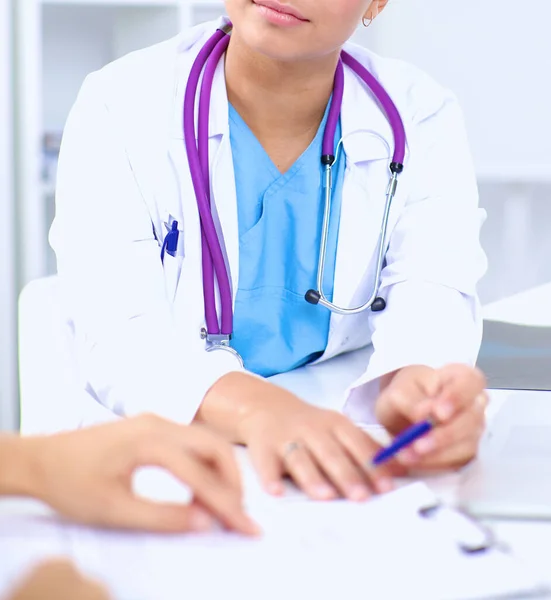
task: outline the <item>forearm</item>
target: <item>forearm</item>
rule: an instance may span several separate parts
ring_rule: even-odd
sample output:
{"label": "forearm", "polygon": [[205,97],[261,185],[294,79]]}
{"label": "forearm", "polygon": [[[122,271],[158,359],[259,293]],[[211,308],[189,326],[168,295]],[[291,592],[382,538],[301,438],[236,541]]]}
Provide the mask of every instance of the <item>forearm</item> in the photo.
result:
{"label": "forearm", "polygon": [[259,410],[264,410],[268,415],[271,407],[280,407],[283,403],[300,404],[301,402],[297,397],[283,389],[264,380],[242,372],[232,372],[220,378],[211,388],[206,395],[196,415],[196,421],[204,423],[222,435],[230,442],[240,444],[245,444],[247,427],[250,417]]}
{"label": "forearm", "polygon": [[32,440],[23,438],[15,436],[0,436],[0,496],[19,496],[28,497],[34,495],[34,478],[33,474],[34,464],[36,457],[33,457],[32,446]]}

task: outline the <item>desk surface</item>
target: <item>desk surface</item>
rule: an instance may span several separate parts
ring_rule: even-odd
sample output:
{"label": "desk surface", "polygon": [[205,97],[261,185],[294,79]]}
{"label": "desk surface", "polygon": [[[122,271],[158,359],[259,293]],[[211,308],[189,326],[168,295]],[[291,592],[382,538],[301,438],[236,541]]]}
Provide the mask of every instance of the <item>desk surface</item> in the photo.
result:
{"label": "desk surface", "polygon": [[[358,351],[351,357],[339,357],[327,365],[312,366],[280,378],[280,383],[308,401],[316,402],[316,397],[321,398],[324,406],[337,409],[341,408],[342,397],[338,391],[345,389],[360,373],[365,361],[364,351]],[[533,566],[547,580],[551,583],[551,569],[549,568],[551,552],[551,522],[537,522],[506,520],[487,520],[486,524],[491,527],[502,542],[511,548],[520,559]],[[453,474],[423,479],[440,497],[449,502],[453,502],[459,481],[459,476]],[[549,305],[551,305],[551,284],[531,291],[525,296],[508,303],[504,301],[502,305],[489,309],[488,313],[505,317],[514,315],[515,308],[528,297],[535,300],[544,293],[549,295]],[[509,396],[517,391],[510,390],[490,390],[491,401],[487,413],[488,428],[491,432],[492,422]],[[540,394],[545,394],[551,397],[551,392],[533,392]],[[306,369],[310,369],[311,376],[305,377]],[[371,433],[377,438],[377,432],[375,428]],[[327,394],[324,390],[331,390]]]}
{"label": "desk surface", "polygon": [[485,321],[483,341],[477,364],[486,373],[490,386],[497,388],[509,388],[537,390],[551,390],[551,375],[549,369],[551,358],[551,282],[525,291],[483,307],[483,314]]}
{"label": "desk surface", "polygon": [[[143,598],[144,574],[140,579],[139,566],[144,564],[143,553],[149,552],[148,560],[154,560],[151,548],[146,547],[145,537],[138,534],[127,537],[124,552],[115,556],[109,534],[96,535],[95,531],[59,523],[42,505],[28,501],[2,500],[0,505],[0,598],[30,566],[49,556],[56,555],[69,556],[82,568],[92,574],[113,573],[117,568],[126,570],[125,582],[136,580],[136,595],[132,600]],[[278,383],[291,389],[307,400],[331,408],[340,408],[344,389],[353,381],[361,370],[364,360],[361,352],[348,357],[341,357],[325,365],[311,366],[277,379]],[[549,557],[551,553],[551,523],[533,522],[495,521],[488,523],[497,534],[499,539],[511,548],[516,556],[532,566],[551,587],[551,573],[549,569]],[[178,499],[182,497],[182,489],[169,481],[164,474],[154,471],[147,471],[141,481],[144,490],[163,489],[158,499]],[[255,508],[265,501],[255,476],[247,465],[246,457],[241,455],[248,503],[254,516]],[[444,499],[453,499],[459,476],[452,475],[427,478],[425,482]],[[489,426],[511,391],[491,391],[492,400],[488,412]],[[168,536],[161,552],[167,553],[172,540]],[[291,496],[300,496],[296,491],[290,490]],[[204,575],[209,575],[207,566]]]}
{"label": "desk surface", "polygon": [[514,295],[490,304],[483,307],[483,313],[484,319],[531,326],[551,327],[551,282]]}

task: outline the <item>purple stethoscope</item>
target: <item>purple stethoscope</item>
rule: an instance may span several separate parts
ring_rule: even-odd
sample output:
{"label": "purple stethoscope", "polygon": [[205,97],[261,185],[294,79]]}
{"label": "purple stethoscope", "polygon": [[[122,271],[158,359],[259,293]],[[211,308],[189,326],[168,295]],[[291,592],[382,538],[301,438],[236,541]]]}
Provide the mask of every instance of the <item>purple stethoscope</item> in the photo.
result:
{"label": "purple stethoscope", "polygon": [[[323,139],[321,162],[325,171],[324,215],[317,273],[317,290],[307,290],[305,300],[312,304],[320,304],[336,314],[345,315],[357,314],[369,308],[373,311],[383,311],[387,303],[378,294],[385,253],[385,242],[391,204],[396,192],[399,173],[403,171],[406,143],[406,137],[403,122],[395,105],[383,87],[367,69],[346,52],[342,52],[336,72],[332,99]],[[353,308],[342,308],[329,301],[324,294],[322,286],[329,229],[332,189],[332,169],[342,142],[334,149],[334,139],[342,105],[344,86],[344,64],[358,75],[371,91],[386,115],[393,132],[395,149],[390,166],[390,176],[377,251],[377,261],[372,294],[363,305]],[[183,110],[183,125],[186,150],[201,223],[203,291],[206,327],[201,330],[201,337],[207,341],[207,351],[219,349],[231,352],[243,364],[240,356],[230,345],[233,328],[233,301],[230,280],[221,245],[212,216],[209,173],[208,132],[210,104],[214,75],[219,62],[228,47],[232,26],[230,22],[218,29],[202,48],[193,64],[186,87]],[[164,261],[165,252],[174,256],[178,245],[178,224],[174,221],[162,245],[161,257]],[[197,136],[195,126],[195,105],[201,74],[203,74],[199,102]],[[217,314],[215,294],[215,276],[218,285],[221,310],[220,321]]]}

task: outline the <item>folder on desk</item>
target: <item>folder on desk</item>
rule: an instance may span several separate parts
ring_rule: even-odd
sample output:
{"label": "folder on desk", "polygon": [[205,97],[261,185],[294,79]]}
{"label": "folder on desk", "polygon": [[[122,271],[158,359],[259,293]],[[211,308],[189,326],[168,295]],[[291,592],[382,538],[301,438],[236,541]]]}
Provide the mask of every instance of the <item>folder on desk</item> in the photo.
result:
{"label": "folder on desk", "polygon": [[469,600],[528,597],[544,593],[546,588],[530,570],[501,547],[491,534],[468,516],[439,504],[434,494],[423,483],[415,483],[364,504],[346,502],[314,503],[294,496],[280,500],[267,499],[261,508],[255,503],[253,514],[265,529],[265,536],[257,542],[222,532],[210,535],[172,536],[139,536],[128,534],[101,533],[75,528],[71,545],[82,568],[106,581],[119,600],[168,600],[186,598],[201,600],[220,598],[247,600]]}

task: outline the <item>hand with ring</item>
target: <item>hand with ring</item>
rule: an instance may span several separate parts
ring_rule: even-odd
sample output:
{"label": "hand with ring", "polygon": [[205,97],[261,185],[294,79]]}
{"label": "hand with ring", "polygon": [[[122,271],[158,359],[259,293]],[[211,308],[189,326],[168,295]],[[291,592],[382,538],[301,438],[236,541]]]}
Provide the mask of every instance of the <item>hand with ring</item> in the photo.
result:
{"label": "hand with ring", "polygon": [[249,450],[249,454],[266,490],[271,494],[280,495],[284,492],[283,478],[288,477],[313,500],[328,500],[342,497],[355,501],[367,500],[373,493],[385,493],[393,488],[393,476],[405,473],[405,469],[396,463],[391,462],[381,467],[373,468],[371,462],[380,447],[373,439],[340,413],[322,409],[306,404],[290,393],[265,382],[267,395],[278,394],[270,403],[260,402],[241,424],[241,436]]}

